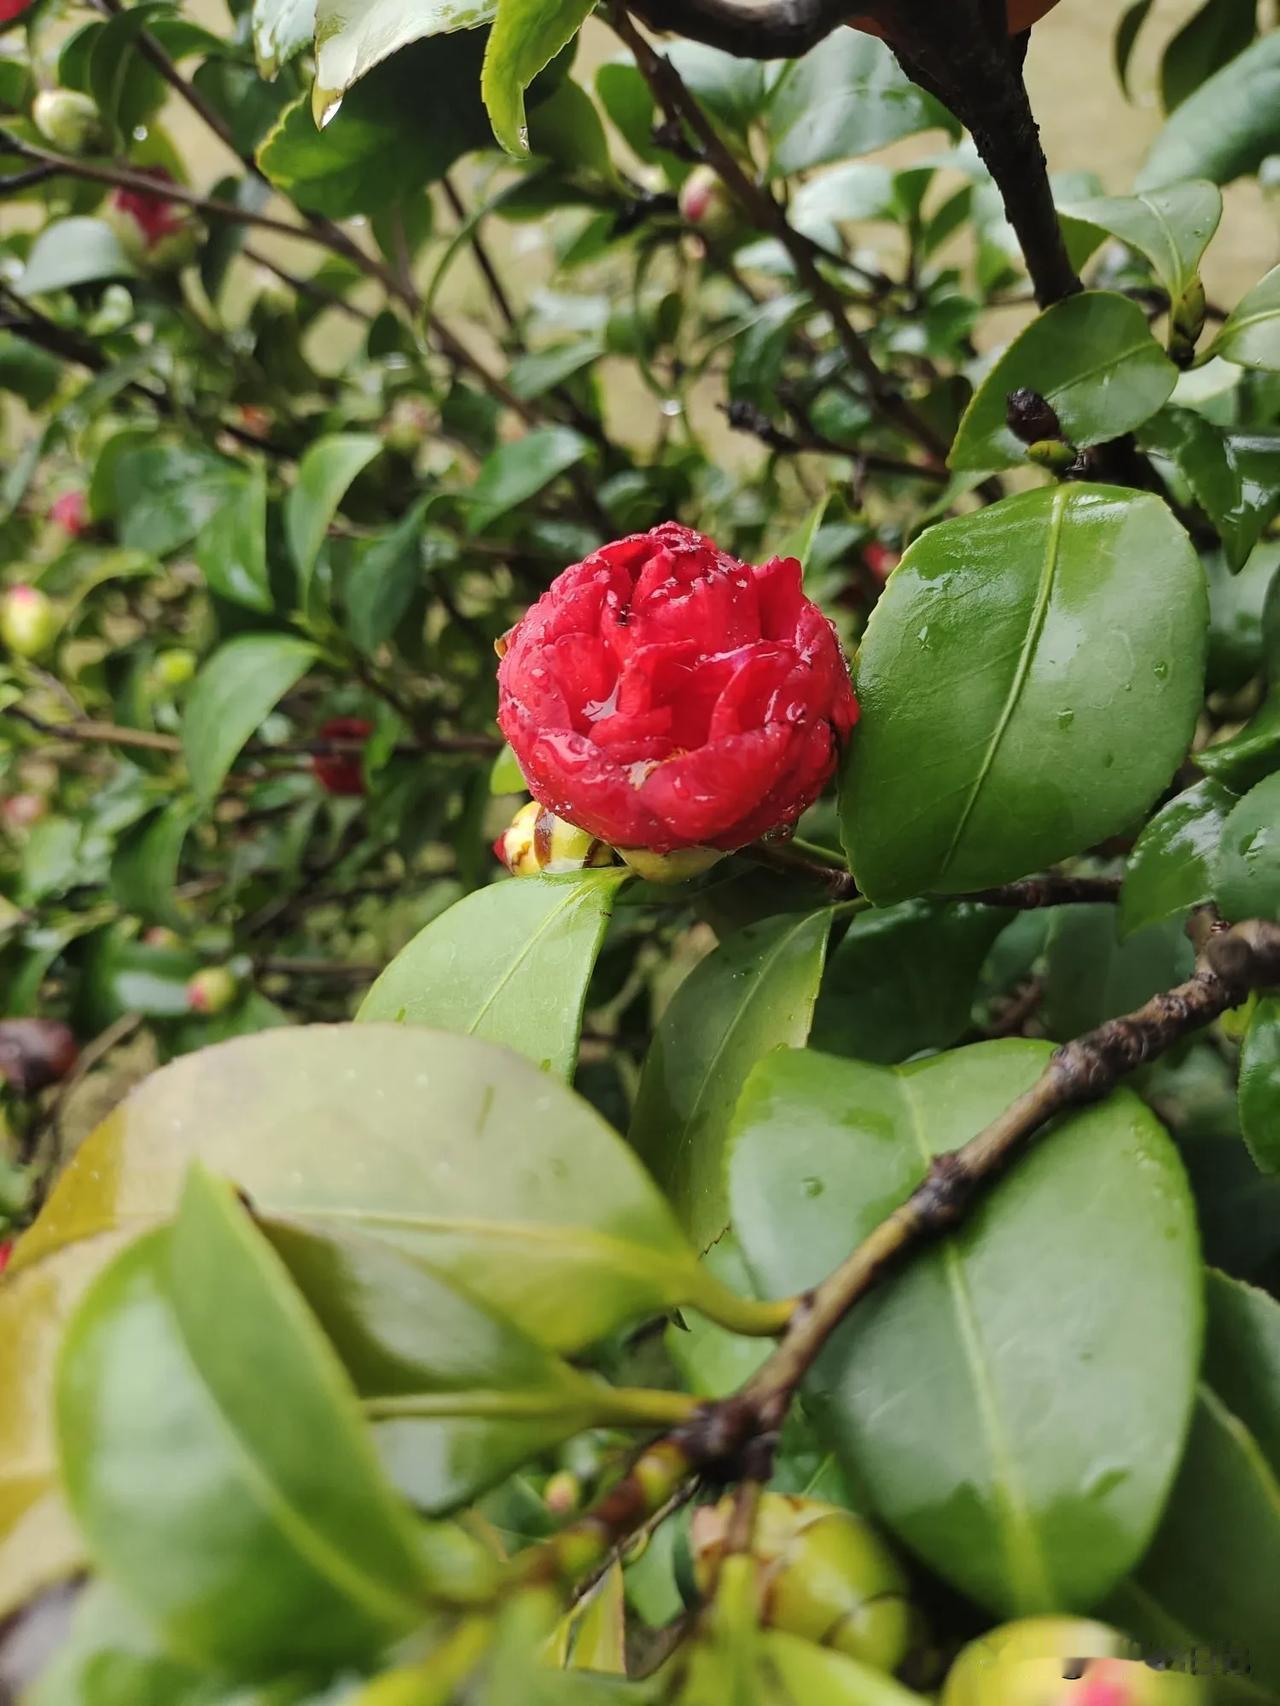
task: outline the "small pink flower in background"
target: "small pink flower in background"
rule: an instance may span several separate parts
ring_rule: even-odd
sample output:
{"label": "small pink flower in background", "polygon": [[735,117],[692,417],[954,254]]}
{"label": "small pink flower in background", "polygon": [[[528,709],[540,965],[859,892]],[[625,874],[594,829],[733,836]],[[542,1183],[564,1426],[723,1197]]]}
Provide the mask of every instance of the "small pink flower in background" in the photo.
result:
{"label": "small pink flower in background", "polygon": [[[122,188],[116,190],[112,198],[112,208],[132,219],[138,227],[148,248],[153,247],[163,239],[182,229],[188,219],[185,206],[172,200],[159,191],[152,193]],[[162,168],[141,168],[141,174],[153,179],[160,185],[174,183],[172,175]]]}
{"label": "small pink flower in background", "polygon": [[63,493],[56,498],[50,508],[50,519],[73,537],[77,537],[85,531],[89,523],[85,493],[81,490],[71,490]]}

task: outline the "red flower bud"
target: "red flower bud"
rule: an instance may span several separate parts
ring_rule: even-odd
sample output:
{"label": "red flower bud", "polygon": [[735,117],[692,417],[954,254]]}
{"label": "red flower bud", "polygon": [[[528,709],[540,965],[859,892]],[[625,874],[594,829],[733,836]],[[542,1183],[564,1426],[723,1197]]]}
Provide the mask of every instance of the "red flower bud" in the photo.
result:
{"label": "red flower bud", "polygon": [[59,1082],[73,1069],[78,1056],[78,1047],[73,1033],[67,1025],[59,1021],[35,1018],[0,1019],[0,1078],[7,1082],[16,1094],[26,1096]]}
{"label": "red flower bud", "polygon": [[0,26],[10,23],[23,14],[28,8],[33,0],[0,0]]}
{"label": "red flower bud", "polygon": [[876,580],[883,584],[901,559],[901,554],[879,541],[873,540],[866,545],[863,552],[863,559],[867,567]]}
{"label": "red flower bud", "polygon": [[614,542],[565,570],[508,636],[499,669],[499,722],[536,799],[553,812],[616,848],[665,852],[698,846],[732,850],[795,820],[820,794],[859,712],[832,625],[802,593],[800,563],[778,558],[760,567],[744,565],[689,528],[667,522],[649,533]]}
{"label": "red flower bud", "polygon": [[[116,190],[111,201],[112,208],[132,220],[137,227],[147,249],[152,249],[163,239],[181,231],[189,221],[185,206],[171,200],[160,191],[152,193],[122,188]],[[142,175],[155,179],[160,186],[174,181],[170,173],[159,167],[138,168]]]}
{"label": "red flower bud", "polygon": [[234,974],[226,966],[209,966],[194,974],[186,984],[187,1005],[191,1012],[207,1017],[216,1017],[229,1009],[238,997],[240,986]]}
{"label": "red flower bud", "polygon": [[8,1265],[14,1246],[13,1239],[0,1243],[0,1275],[2,1275]]}
{"label": "red flower bud", "polygon": [[50,508],[50,519],[73,537],[77,537],[85,531],[89,524],[85,493],[78,489],[65,492],[55,499]]}
{"label": "red flower bud", "polygon": [[[312,760],[312,772],[323,789],[331,795],[341,797],[359,797],[366,793],[360,752],[337,752],[328,754],[316,754]],[[355,718],[338,718],[325,722],[320,731],[320,737],[326,740],[365,741],[373,731],[373,725],[366,720]]]}

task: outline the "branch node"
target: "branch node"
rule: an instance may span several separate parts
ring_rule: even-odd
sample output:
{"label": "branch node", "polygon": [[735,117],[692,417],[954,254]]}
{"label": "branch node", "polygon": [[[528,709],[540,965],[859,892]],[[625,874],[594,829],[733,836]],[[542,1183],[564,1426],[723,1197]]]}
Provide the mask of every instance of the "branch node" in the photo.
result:
{"label": "branch node", "polygon": [[974,1188],[975,1179],[958,1151],[948,1151],[934,1157],[925,1178],[912,1196],[912,1212],[921,1237],[938,1236],[956,1226],[963,1217]]}

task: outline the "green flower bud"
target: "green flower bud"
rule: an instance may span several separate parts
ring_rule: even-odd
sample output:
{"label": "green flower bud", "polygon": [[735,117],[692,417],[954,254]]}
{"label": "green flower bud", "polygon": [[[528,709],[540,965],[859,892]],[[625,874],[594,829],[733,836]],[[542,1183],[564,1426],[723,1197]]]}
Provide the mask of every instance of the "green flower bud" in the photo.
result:
{"label": "green flower bud", "polygon": [[31,117],[39,134],[65,154],[76,156],[106,151],[111,139],[96,105],[88,95],[73,90],[57,89],[42,91],[33,101]]}
{"label": "green flower bud", "polygon": [[553,875],[613,864],[612,850],[594,837],[548,811],[538,801],[530,801],[517,813],[510,826],[494,844],[494,852],[514,876]]}
{"label": "green flower bud", "polygon": [[51,647],[61,627],[61,620],[56,607],[45,594],[35,587],[24,582],[8,588],[0,599],[0,640],[17,657],[30,659],[38,657]]}
{"label": "green flower bud", "polygon": [[[910,1645],[913,1617],[906,1578],[899,1565],[871,1527],[856,1515],[831,1504],[778,1494],[764,1494],[759,1506],[752,1550],[758,1565],[760,1622],[844,1654],[883,1671],[892,1671],[901,1663]],[[733,1507],[732,1497],[697,1512],[693,1524],[695,1575],[705,1590],[717,1572]]]}
{"label": "green flower bud", "polygon": [[190,681],[196,672],[197,662],[196,654],[188,648],[174,647],[159,653],[154,660],[153,672],[156,682],[164,687],[175,688],[183,685]]}
{"label": "green flower bud", "polygon": [[1075,463],[1078,453],[1074,446],[1057,439],[1040,439],[1027,446],[1025,453],[1028,460],[1055,473],[1064,473]]}
{"label": "green flower bud", "polygon": [[576,1510],[581,1505],[583,1489],[578,1477],[568,1470],[560,1470],[550,1476],[545,1484],[543,1495],[545,1506],[555,1517],[564,1517]]}
{"label": "green flower bud", "polygon": [[210,966],[194,974],[186,984],[187,1004],[192,1012],[205,1017],[214,1017],[227,1011],[239,996],[239,984],[232,972],[226,966]]}
{"label": "green flower bud", "polygon": [[618,856],[643,879],[657,884],[668,885],[689,881],[705,872],[726,856],[722,850],[706,847],[691,847],[664,854],[645,849],[616,849]]}
{"label": "green flower bud", "polygon": [[1043,1616],[1000,1626],[964,1648],[947,1678],[939,1706],[1090,1706],[1091,1699],[1106,1702],[1106,1706],[1209,1706],[1203,1686],[1196,1678],[1151,1668],[1128,1638],[1106,1625],[1082,1619]]}
{"label": "green flower bud", "polygon": [[1173,304],[1171,309],[1169,346],[1171,358],[1180,366],[1189,366],[1194,359],[1196,344],[1203,329],[1206,312],[1206,294],[1202,280],[1196,275],[1182,295]]}

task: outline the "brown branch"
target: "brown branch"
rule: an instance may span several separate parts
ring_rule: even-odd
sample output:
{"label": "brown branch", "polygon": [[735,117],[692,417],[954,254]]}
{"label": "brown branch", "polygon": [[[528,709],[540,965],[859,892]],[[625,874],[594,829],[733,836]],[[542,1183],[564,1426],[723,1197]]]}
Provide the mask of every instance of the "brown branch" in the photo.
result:
{"label": "brown branch", "polygon": [[797,274],[817,306],[827,313],[848,364],[860,375],[875,405],[886,419],[915,440],[940,467],[945,463],[946,446],[930,424],[903,398],[887,375],[880,369],[848,317],[841,296],[819,268],[812,245],[791,227],[784,210],[767,189],[755,181],[741,166],[669,60],[655,49],[638,29],[623,4],[615,3],[609,13],[610,23],[631,52],[657,102],[673,124],[685,125],[696,138],[704,155],[753,224],[774,236],[788,253]]}
{"label": "brown branch", "polygon": [[[979,891],[934,897],[944,901],[976,903],[1014,910],[1031,910],[1067,904],[1112,903],[1118,901],[1122,879],[1117,876],[1081,876],[1051,872]],[[742,854],[757,863],[785,873],[807,877],[823,885],[832,903],[843,904],[862,899],[855,877],[846,870],[813,859],[783,843],[760,841],[742,849]]]}
{"label": "brown branch", "polygon": [[1055,1117],[1104,1098],[1130,1073],[1245,1001],[1254,990],[1280,985],[1280,925],[1253,919],[1209,936],[1192,977],[1125,1016],[1113,1019],[1056,1049],[1036,1083],[966,1144],[934,1158],[919,1186],[871,1232],[829,1277],[797,1303],[775,1351],[735,1395],[703,1405],[697,1415],[647,1447],[634,1466],[593,1509],[548,1542],[523,1555],[514,1579],[571,1584],[609,1555],[695,1476],[747,1481],[756,1480],[761,1451],[775,1439],[798,1388],[831,1337],[857,1303],[918,1248],[960,1225],[974,1200]]}
{"label": "brown branch", "polygon": [[841,444],[808,427],[802,434],[789,432],[779,427],[756,405],[746,400],[739,399],[718,405],[733,430],[752,434],[770,450],[783,455],[806,453],[833,455],[851,459],[867,470],[892,476],[941,483],[946,479],[945,471],[936,465],[924,465]]}
{"label": "brown branch", "polygon": [[748,0],[634,0],[631,9],[655,30],[676,32],[739,56],[763,59],[793,57],[807,52],[850,15],[848,0],[774,0],[765,6]]}
{"label": "brown branch", "polygon": [[[4,713],[49,738],[83,744],[107,744],[180,756],[184,750],[180,737],[91,719],[80,719],[64,723],[51,722],[21,707],[9,706]],[[251,740],[241,749],[241,758],[256,759],[273,757],[360,754],[367,742],[359,737],[327,737],[275,743]],[[396,756],[416,756],[426,751],[493,755],[501,744],[491,736],[465,733],[447,734],[422,731],[415,742],[396,747]]]}

